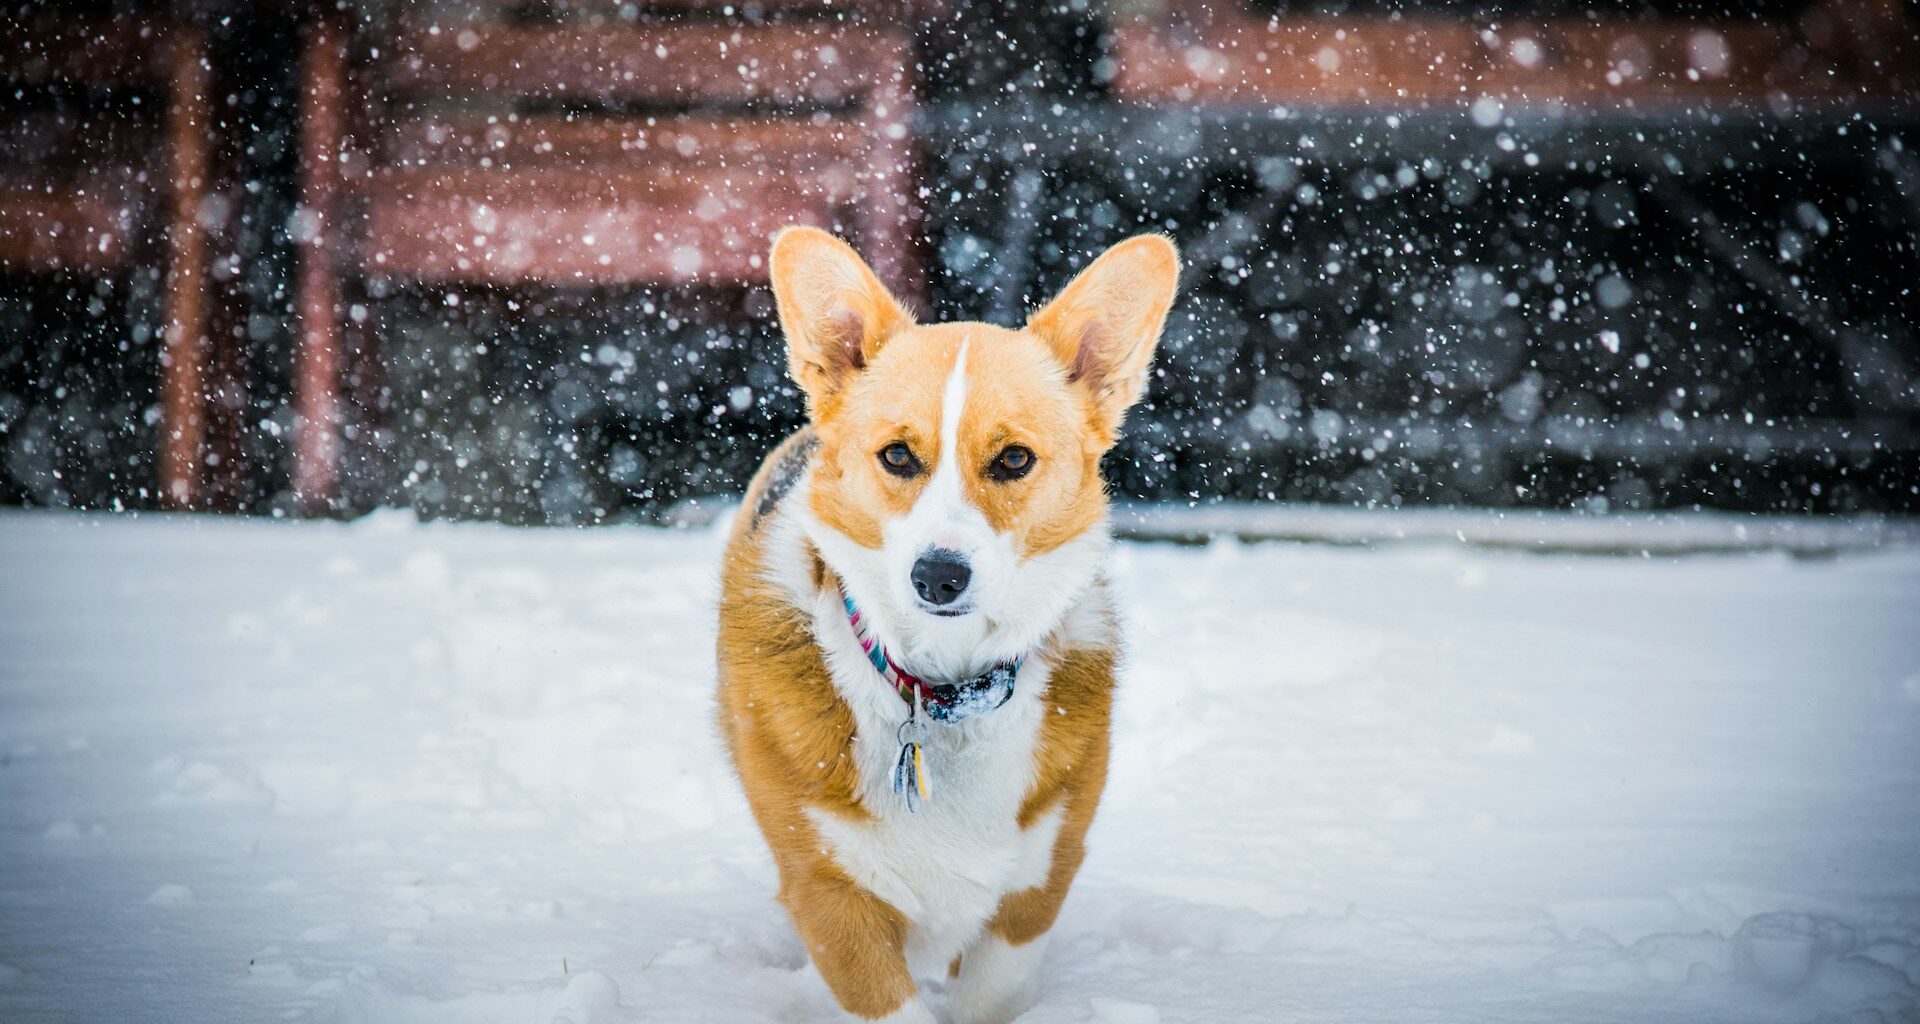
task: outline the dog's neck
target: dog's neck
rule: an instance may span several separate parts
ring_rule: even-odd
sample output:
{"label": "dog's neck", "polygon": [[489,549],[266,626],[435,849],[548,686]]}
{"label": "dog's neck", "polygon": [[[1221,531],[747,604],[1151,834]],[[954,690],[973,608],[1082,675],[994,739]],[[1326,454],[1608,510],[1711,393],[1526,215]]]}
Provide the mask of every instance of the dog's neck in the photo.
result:
{"label": "dog's neck", "polygon": [[914,673],[893,656],[854,600],[842,594],[841,601],[854,637],[877,675],[888,683],[906,704],[912,705],[917,713],[924,711],[935,721],[954,721],[995,710],[1010,698],[1024,656],[1000,661],[977,675],[956,679],[929,679]]}

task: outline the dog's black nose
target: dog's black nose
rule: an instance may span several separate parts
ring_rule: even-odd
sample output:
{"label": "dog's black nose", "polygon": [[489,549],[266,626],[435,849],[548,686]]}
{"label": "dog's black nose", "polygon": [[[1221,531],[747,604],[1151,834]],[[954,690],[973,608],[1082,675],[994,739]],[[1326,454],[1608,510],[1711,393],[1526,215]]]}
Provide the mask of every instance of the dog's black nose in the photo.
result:
{"label": "dog's black nose", "polygon": [[914,563],[910,576],[916,592],[921,599],[932,605],[941,606],[952,604],[965,590],[971,578],[971,568],[958,552],[942,548],[936,548],[926,552]]}

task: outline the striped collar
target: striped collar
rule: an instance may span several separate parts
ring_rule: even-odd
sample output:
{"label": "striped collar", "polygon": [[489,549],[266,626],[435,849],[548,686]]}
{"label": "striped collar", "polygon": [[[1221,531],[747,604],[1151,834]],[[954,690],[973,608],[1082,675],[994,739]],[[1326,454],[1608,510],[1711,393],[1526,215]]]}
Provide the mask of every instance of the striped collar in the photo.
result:
{"label": "striped collar", "polygon": [[944,724],[995,710],[1010,700],[1018,672],[1024,659],[1019,657],[998,663],[979,675],[951,683],[940,684],[927,681],[905,670],[890,655],[874,633],[868,620],[842,587],[843,605],[854,634],[872,666],[912,709],[918,699],[928,718]]}

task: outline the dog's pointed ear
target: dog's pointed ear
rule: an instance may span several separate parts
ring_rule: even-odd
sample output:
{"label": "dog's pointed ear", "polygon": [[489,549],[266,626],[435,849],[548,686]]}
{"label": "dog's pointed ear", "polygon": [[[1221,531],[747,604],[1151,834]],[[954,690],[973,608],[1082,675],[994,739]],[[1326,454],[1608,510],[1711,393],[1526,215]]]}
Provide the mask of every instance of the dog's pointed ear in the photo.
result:
{"label": "dog's pointed ear", "polygon": [[1144,393],[1146,372],[1176,291],[1180,269],[1178,250],[1168,238],[1155,234],[1135,236],[1108,249],[1071,281],[1057,297],[1030,317],[1027,327],[1048,344],[1076,382],[1089,390],[1103,437],[1110,445],[1127,411]]}
{"label": "dog's pointed ear", "polygon": [[912,316],[889,292],[851,246],[823,230],[807,227],[788,227],[774,239],[769,266],[772,287],[788,349],[790,373],[806,394],[810,413],[818,418],[824,404],[876,355],[888,339],[913,324]]}

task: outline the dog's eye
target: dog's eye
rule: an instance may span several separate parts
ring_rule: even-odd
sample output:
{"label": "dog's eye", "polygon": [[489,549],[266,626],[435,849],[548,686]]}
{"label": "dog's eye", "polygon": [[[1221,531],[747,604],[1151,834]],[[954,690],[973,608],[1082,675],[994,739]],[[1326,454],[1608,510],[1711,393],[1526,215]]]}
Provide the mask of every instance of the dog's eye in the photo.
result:
{"label": "dog's eye", "polygon": [[913,477],[921,471],[921,464],[906,444],[899,442],[895,442],[884,447],[879,453],[879,458],[883,467],[890,473],[905,478]]}
{"label": "dog's eye", "polygon": [[1004,482],[1018,479],[1030,472],[1035,462],[1035,455],[1028,449],[1018,445],[1012,445],[1003,449],[988,467],[989,474],[995,479]]}

